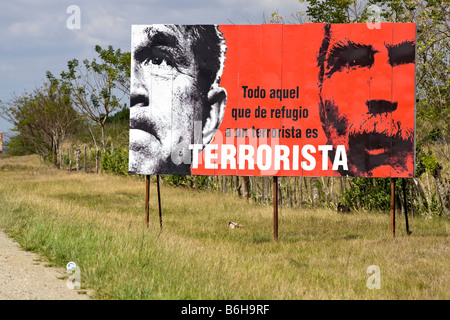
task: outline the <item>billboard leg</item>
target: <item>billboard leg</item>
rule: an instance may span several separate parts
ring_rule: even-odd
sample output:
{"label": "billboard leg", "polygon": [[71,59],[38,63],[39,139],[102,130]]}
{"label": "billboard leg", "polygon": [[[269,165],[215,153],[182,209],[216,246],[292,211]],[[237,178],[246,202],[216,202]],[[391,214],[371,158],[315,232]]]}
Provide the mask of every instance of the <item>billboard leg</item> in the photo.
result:
{"label": "billboard leg", "polygon": [[149,205],[150,187],[150,175],[146,175],[146,192],[145,205],[146,219],[146,223],[147,229],[149,226]]}
{"label": "billboard leg", "polygon": [[395,178],[391,178],[391,229],[392,237],[395,237]]}
{"label": "billboard leg", "polygon": [[157,175],[157,187],[158,203],[159,214],[160,226],[160,230],[162,230],[162,216],[161,207],[160,190],[160,186],[159,175]]}
{"label": "billboard leg", "polygon": [[406,191],[406,182],[405,178],[402,178],[402,186],[403,198],[405,214],[405,218],[406,230],[408,236],[409,234],[410,236],[411,232],[409,229],[409,225],[407,213],[407,208]]}
{"label": "billboard leg", "polygon": [[274,228],[274,241],[277,242],[278,240],[278,189],[277,176],[274,176],[273,179],[273,208]]}

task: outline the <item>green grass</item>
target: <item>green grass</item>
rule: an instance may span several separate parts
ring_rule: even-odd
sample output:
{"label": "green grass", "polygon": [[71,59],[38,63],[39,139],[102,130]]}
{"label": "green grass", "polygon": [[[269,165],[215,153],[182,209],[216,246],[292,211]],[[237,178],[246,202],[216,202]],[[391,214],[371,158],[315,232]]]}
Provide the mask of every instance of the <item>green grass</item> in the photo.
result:
{"label": "green grass", "polygon": [[[150,201],[151,215],[150,228],[145,227],[145,182],[135,178],[67,172],[47,168],[31,157],[0,159],[0,227],[19,242],[24,249],[42,254],[53,264],[63,267],[70,261],[75,261],[81,269],[82,288],[91,289],[95,299],[391,299],[450,299],[449,269],[450,265],[449,232],[450,223],[448,219],[437,217],[427,221],[422,217],[410,218],[411,236],[406,235],[403,217],[397,215],[397,231],[395,239],[390,236],[390,213],[363,213],[341,214],[328,210],[295,209],[279,208],[279,242],[274,244],[272,208],[244,202],[231,195],[177,188],[162,185],[163,229],[160,233],[155,183],[152,183]],[[381,289],[368,290],[366,283],[369,276],[366,272],[369,265],[379,265],[381,272]],[[229,230],[228,221],[239,222],[244,228]]]}

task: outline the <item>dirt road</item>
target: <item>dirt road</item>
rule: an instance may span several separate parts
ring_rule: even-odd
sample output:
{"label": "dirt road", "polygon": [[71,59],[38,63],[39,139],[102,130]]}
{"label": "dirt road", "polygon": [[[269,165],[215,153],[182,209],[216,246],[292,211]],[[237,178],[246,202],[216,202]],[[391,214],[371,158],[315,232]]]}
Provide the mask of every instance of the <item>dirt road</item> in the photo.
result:
{"label": "dirt road", "polygon": [[[19,244],[10,238],[0,228],[0,300],[89,300],[88,294],[80,294],[77,290],[68,288],[67,281],[60,278],[68,275],[65,269],[50,267],[46,267],[39,255],[21,250]],[[82,292],[86,290],[78,290]]]}

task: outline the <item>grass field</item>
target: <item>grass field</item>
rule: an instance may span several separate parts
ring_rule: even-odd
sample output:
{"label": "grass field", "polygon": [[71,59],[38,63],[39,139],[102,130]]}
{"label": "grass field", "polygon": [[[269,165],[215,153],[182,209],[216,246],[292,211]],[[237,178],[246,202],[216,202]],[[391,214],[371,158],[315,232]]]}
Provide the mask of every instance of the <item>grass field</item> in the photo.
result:
{"label": "grass field", "polygon": [[[134,177],[73,173],[49,168],[40,164],[36,157],[0,158],[0,227],[19,242],[23,248],[44,255],[52,264],[63,267],[70,261],[75,261],[81,270],[82,287],[92,289],[94,299],[345,299],[450,299],[450,220],[438,217],[427,219],[420,217],[410,218],[411,236],[406,235],[403,217],[397,215],[397,231],[395,239],[390,236],[390,213],[362,213],[340,214],[330,210],[297,209],[279,208],[279,242],[274,244],[272,208],[243,202],[234,196],[161,185],[163,229],[160,233],[155,184],[151,185],[150,228],[145,227],[145,182]],[[379,266],[380,273],[380,289],[368,289],[367,280],[372,276],[366,272],[371,265]],[[240,222],[242,228],[228,230],[228,221]]]}

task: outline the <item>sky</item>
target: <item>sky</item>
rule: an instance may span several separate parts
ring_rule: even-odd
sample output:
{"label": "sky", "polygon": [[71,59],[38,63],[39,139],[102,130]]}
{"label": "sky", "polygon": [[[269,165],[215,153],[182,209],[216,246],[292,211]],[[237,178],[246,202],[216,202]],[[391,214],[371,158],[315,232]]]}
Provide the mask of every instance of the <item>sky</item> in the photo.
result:
{"label": "sky", "polygon": [[[130,0],[126,1],[120,0],[16,0],[0,2],[0,101],[6,102],[12,99],[13,94],[20,95],[26,92],[31,92],[45,81],[46,70],[57,76],[67,68],[67,61],[75,58],[80,61],[97,57],[94,48],[97,44],[105,48],[109,45],[124,52],[130,52],[131,24],[260,24],[269,21],[272,13],[276,12],[283,16],[288,16],[300,9],[299,0]],[[5,132],[8,137],[12,125],[0,117],[0,132]]]}

